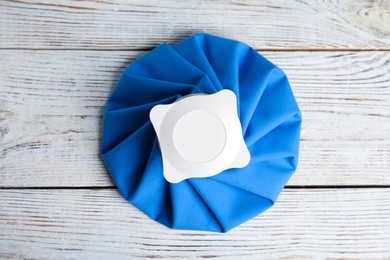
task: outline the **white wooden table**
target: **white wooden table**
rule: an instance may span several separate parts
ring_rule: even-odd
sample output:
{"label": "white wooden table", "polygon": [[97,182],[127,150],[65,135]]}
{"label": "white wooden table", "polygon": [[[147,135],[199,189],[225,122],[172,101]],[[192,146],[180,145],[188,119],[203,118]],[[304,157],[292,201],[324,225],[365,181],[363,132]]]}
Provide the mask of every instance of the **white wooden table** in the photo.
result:
{"label": "white wooden table", "polygon": [[[224,1],[134,0],[73,1],[67,0],[0,0],[0,258],[22,259],[61,258],[99,259],[132,258],[210,258],[233,259],[288,258],[390,258],[390,1],[322,1],[318,0],[252,1],[238,0]],[[135,59],[164,41],[175,43],[197,32],[205,32],[246,42],[284,70],[288,75],[303,115],[300,165],[273,208],[226,234],[173,230],[154,222],[120,196],[99,156],[103,107],[125,67]]]}

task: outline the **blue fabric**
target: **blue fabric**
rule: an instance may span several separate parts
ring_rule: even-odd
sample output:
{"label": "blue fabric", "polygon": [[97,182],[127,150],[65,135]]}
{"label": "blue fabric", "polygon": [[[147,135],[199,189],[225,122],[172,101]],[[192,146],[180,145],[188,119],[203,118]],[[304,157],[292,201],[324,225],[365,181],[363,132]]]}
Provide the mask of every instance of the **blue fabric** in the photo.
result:
{"label": "blue fabric", "polygon": [[[301,118],[300,112],[285,74],[277,67],[244,43],[205,34],[197,34],[173,46],[165,43],[135,61],[126,69],[108,101],[105,109],[101,155],[116,185],[124,198],[144,212],[153,219],[171,228],[225,232],[254,217],[272,206],[286,183],[297,167]],[[158,104],[169,104],[182,97],[194,93],[214,93],[222,89],[230,89],[236,94],[238,101],[238,109],[245,141],[251,154],[251,162],[243,169],[230,169],[212,177],[188,179],[176,184],[169,183],[163,178],[161,154],[154,130],[149,119],[149,113],[152,107]]]}

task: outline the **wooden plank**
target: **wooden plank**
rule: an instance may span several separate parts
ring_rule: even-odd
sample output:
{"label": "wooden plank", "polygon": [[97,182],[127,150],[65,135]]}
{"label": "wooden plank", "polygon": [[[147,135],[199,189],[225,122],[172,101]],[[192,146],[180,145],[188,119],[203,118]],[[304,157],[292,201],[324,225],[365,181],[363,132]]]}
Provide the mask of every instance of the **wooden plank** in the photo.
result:
{"label": "wooden plank", "polygon": [[390,256],[390,218],[390,198],[388,189],[343,189],[285,190],[274,207],[257,217],[225,234],[202,232],[171,230],[153,221],[122,199],[116,190],[0,190],[0,231],[0,257],[31,259],[42,258],[80,258],[86,259],[117,258],[179,258],[257,259],[262,256],[273,259],[280,258],[309,259],[326,258],[385,258]]}
{"label": "wooden plank", "polygon": [[341,48],[366,49],[389,49],[390,43],[390,1],[326,1],[314,0],[294,1],[286,0],[277,2],[269,0],[259,2],[247,0],[234,1],[230,0],[210,1],[197,0],[187,1],[163,0],[146,1],[141,0],[131,1],[122,0],[106,1],[82,1],[60,0],[49,1],[23,0],[0,0],[0,48],[57,49],[99,49],[136,50],[154,47],[164,41],[172,43],[199,32],[205,32],[244,41],[258,49],[337,49]]}
{"label": "wooden plank", "polygon": [[[144,53],[140,52],[107,51],[8,51],[2,50],[0,54],[1,59],[0,90],[0,187],[86,186],[113,186],[111,180],[98,155],[99,151],[103,108],[106,101],[126,65]],[[390,185],[390,62],[390,52],[372,52],[263,52],[265,56],[285,70],[290,79],[294,91],[303,114],[300,166],[288,185]]]}

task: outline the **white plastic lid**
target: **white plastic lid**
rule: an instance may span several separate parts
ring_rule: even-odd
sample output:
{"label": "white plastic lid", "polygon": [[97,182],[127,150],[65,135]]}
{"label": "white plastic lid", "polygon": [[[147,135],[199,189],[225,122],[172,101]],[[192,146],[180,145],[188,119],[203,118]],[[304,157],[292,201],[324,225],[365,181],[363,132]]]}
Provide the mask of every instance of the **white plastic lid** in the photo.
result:
{"label": "white plastic lid", "polygon": [[250,160],[250,154],[243,139],[241,126],[237,112],[237,102],[235,94],[229,90],[222,90],[214,94],[209,95],[205,94],[197,94],[187,96],[169,105],[158,105],[152,108],[150,114],[150,118],[158,138],[162,155],[163,163],[163,173],[166,180],[172,183],[176,183],[189,178],[209,177],[231,168],[241,168],[246,166]]}

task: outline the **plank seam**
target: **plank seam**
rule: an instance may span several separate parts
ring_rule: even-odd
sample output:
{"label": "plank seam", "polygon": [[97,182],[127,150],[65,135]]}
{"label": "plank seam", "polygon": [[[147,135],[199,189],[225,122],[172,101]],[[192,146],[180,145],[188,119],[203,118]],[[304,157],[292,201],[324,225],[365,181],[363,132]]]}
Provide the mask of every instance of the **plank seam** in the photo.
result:
{"label": "plank seam", "polygon": [[[357,186],[351,185],[339,185],[335,186],[331,185],[307,185],[303,186],[291,185],[287,185],[284,189],[290,189],[303,190],[308,189],[312,190],[317,189],[389,189],[390,185],[355,185]],[[118,189],[114,186],[80,186],[76,187],[64,186],[44,186],[24,187],[10,186],[8,187],[0,187],[0,190],[82,190],[86,189],[91,190]]]}
{"label": "plank seam", "polygon": [[[381,52],[390,51],[390,48],[254,48],[254,50],[259,51],[275,51],[290,52],[357,52],[361,51],[368,52]],[[143,48],[127,49],[123,48],[118,49],[84,48],[49,48],[51,49],[45,48],[0,48],[0,51],[111,51],[115,52],[115,51],[119,52],[126,51],[144,51],[144,52],[153,50],[155,48]],[[158,45],[154,46],[158,48]]]}

